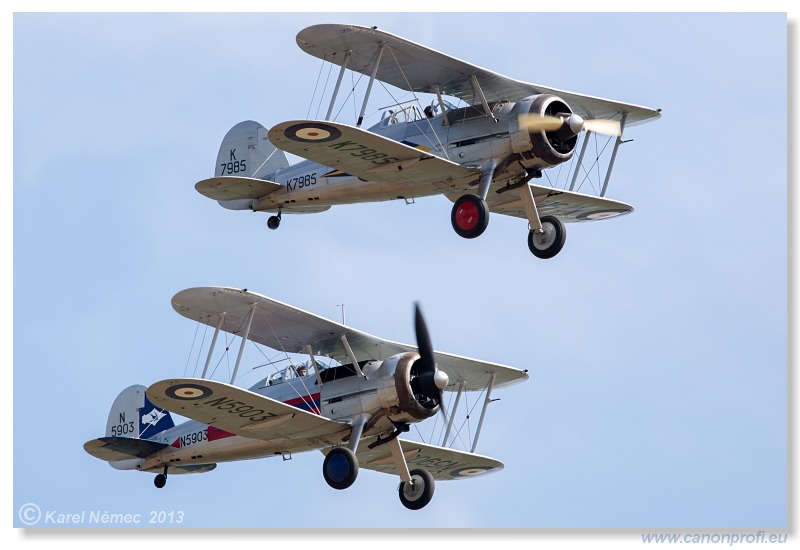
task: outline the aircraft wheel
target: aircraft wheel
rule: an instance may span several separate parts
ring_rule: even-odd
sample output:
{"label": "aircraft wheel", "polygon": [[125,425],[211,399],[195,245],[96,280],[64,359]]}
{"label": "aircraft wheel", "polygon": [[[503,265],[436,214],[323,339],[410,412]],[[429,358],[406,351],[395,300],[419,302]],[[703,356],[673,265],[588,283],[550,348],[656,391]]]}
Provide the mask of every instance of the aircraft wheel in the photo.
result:
{"label": "aircraft wheel", "polygon": [[167,480],[167,476],[164,474],[157,474],[154,480],[154,483],[155,487],[160,489],[164,487],[166,484]]}
{"label": "aircraft wheel", "polygon": [[278,228],[281,220],[279,216],[278,216],[272,215],[274,216],[270,216],[267,222],[267,225],[269,229],[274,230]]}
{"label": "aircraft wheel", "polygon": [[478,237],[484,232],[488,225],[489,217],[489,209],[485,201],[476,195],[463,195],[454,204],[451,214],[451,222],[455,231],[459,236],[469,239]]}
{"label": "aircraft wheel", "polygon": [[340,490],[350,487],[356,479],[359,470],[358,461],[354,453],[348,447],[336,447],[329,452],[326,457],[323,464],[323,476],[330,487]]}
{"label": "aircraft wheel", "polygon": [[435,485],[433,477],[427,470],[421,469],[410,470],[413,485],[402,481],[399,487],[399,497],[402,504],[407,508],[411,510],[419,510],[428,504],[432,500]]}
{"label": "aircraft wheel", "polygon": [[548,259],[553,257],[561,251],[565,243],[566,237],[566,229],[564,225],[558,218],[551,216],[545,216],[540,219],[544,233],[540,234],[532,230],[528,233],[528,246],[533,255],[541,259]]}

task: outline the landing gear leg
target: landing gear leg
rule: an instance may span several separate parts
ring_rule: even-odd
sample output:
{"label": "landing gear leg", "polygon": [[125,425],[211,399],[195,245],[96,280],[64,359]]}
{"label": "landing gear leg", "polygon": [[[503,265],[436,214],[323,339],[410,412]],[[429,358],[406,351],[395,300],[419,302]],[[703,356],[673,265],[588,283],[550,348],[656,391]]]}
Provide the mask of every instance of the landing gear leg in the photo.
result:
{"label": "landing gear leg", "polygon": [[489,210],[486,200],[496,167],[496,161],[492,160],[484,165],[479,185],[478,195],[464,195],[456,201],[451,212],[451,223],[456,233],[461,237],[470,239],[480,236],[488,226],[489,218]]}
{"label": "landing gear leg", "polygon": [[278,228],[280,224],[281,220],[281,212],[280,209],[277,215],[270,216],[267,222],[268,229],[274,230]]}
{"label": "landing gear leg", "polygon": [[361,415],[354,420],[349,442],[348,447],[335,447],[328,453],[323,463],[323,477],[330,487],[340,490],[350,487],[355,481],[357,477],[359,469],[358,459],[355,454],[365,425],[369,418],[367,415]]}
{"label": "landing gear leg", "polygon": [[166,465],[164,468],[164,472],[155,476],[154,483],[155,487],[161,489],[166,485],[167,479],[167,471],[168,467]]}
{"label": "landing gear leg", "polygon": [[406,460],[399,440],[395,438],[388,443],[396,466],[399,472],[401,480],[398,490],[401,503],[407,508],[411,510],[419,510],[428,504],[432,499],[434,492],[435,485],[433,477],[429,472],[423,469],[416,469],[409,472]]}
{"label": "landing gear leg", "polygon": [[519,189],[520,197],[529,222],[528,246],[530,251],[537,257],[541,259],[550,259],[559,253],[565,244],[566,234],[565,226],[558,218],[551,216],[546,216],[540,219],[530,186],[525,182]]}

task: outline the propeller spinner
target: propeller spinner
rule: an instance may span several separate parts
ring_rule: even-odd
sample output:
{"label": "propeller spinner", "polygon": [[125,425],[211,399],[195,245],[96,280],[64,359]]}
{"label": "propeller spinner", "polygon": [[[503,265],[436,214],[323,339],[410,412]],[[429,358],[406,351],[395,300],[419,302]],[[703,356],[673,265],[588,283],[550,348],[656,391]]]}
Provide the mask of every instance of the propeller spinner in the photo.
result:
{"label": "propeller spinner", "polygon": [[621,135],[620,124],[618,121],[606,119],[591,119],[585,120],[580,115],[574,114],[559,114],[555,116],[537,114],[537,113],[520,114],[518,118],[519,128],[531,131],[537,131],[541,130],[547,132],[556,131],[566,127],[575,135],[584,130],[611,136],[617,136]]}

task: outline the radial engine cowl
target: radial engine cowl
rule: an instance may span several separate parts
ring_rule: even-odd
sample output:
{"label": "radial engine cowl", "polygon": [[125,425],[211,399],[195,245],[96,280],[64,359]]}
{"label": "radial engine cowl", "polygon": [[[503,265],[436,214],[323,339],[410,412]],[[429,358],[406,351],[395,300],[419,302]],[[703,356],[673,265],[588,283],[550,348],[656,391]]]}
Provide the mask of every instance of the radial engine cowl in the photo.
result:
{"label": "radial engine cowl", "polygon": [[418,387],[415,363],[420,360],[420,355],[415,352],[407,352],[398,361],[395,370],[395,387],[399,402],[399,406],[402,411],[417,420],[423,420],[436,414],[440,406],[433,400],[423,395]]}
{"label": "radial engine cowl", "polygon": [[[533,154],[551,165],[559,164],[570,159],[577,143],[577,136],[567,123],[560,128],[552,131],[538,130],[530,130],[530,136]],[[529,110],[530,114],[556,117],[557,116],[567,117],[572,114],[572,110],[563,100],[556,96],[547,94],[543,94],[535,97]]]}

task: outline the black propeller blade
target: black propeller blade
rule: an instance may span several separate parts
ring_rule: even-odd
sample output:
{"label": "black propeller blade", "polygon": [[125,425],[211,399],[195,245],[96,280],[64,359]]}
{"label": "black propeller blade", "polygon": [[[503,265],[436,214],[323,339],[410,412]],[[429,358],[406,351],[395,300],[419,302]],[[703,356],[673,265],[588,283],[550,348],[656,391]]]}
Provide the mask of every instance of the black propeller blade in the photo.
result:
{"label": "black propeller blade", "polygon": [[427,397],[434,400],[441,406],[443,402],[443,390],[446,386],[448,382],[447,374],[437,369],[432,345],[429,333],[418,303],[415,303],[415,326],[416,338],[420,356],[419,365],[417,371],[417,375],[419,379],[419,386],[422,393]]}

